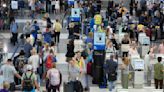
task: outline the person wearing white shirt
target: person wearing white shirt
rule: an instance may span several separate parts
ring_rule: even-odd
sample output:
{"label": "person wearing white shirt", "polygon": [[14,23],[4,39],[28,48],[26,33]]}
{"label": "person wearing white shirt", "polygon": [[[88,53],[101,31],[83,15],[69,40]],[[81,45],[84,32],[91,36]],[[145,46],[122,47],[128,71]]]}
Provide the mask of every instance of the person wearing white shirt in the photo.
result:
{"label": "person wearing white shirt", "polygon": [[135,55],[139,55],[139,54],[135,45],[133,46],[129,49],[128,55],[129,53],[129,56]]}
{"label": "person wearing white shirt", "polygon": [[34,73],[35,72],[37,72],[37,68],[39,67],[40,61],[39,55],[37,53],[36,49],[34,47],[31,51],[31,57],[30,55],[28,63],[32,65]]}
{"label": "person wearing white shirt", "polygon": [[5,64],[1,66],[0,70],[0,74],[2,74],[5,82],[11,83],[10,84],[9,92],[10,90],[10,92],[14,92],[15,91],[15,87],[14,76],[15,76],[20,79],[21,79],[21,77],[16,70],[12,63],[12,60],[10,59],[9,58]]}
{"label": "person wearing white shirt", "polygon": [[112,39],[113,37],[113,29],[109,26],[107,26],[107,35],[109,39]]}
{"label": "person wearing white shirt", "polygon": [[55,8],[56,14],[59,13],[60,13],[60,2],[61,1],[57,0],[55,2]]}
{"label": "person wearing white shirt", "polygon": [[31,55],[29,59],[29,62],[27,63],[31,64],[32,68],[33,68],[33,72],[36,73],[37,77],[37,81],[40,87],[40,77],[41,73],[40,75],[37,69],[39,69],[40,64],[42,63],[38,54],[37,53],[36,49],[34,47],[31,51]]}
{"label": "person wearing white shirt", "polygon": [[145,63],[145,68],[146,72],[145,77],[147,81],[147,85],[150,86],[151,84],[151,79],[149,78],[150,72],[150,51],[145,55],[144,59]]}
{"label": "person wearing white shirt", "polygon": [[43,55],[43,61],[45,61],[47,56],[49,55],[50,49],[49,44],[47,42],[44,46],[43,51],[42,49]]}

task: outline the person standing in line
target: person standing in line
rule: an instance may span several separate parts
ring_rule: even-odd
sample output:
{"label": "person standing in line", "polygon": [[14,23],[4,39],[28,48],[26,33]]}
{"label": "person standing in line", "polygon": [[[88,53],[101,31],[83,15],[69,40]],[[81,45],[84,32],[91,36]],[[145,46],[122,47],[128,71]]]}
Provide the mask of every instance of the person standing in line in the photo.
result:
{"label": "person standing in line", "polygon": [[55,2],[55,10],[56,12],[55,11],[56,14],[60,13],[60,2],[61,1],[57,0]]}
{"label": "person standing in line", "polygon": [[81,55],[81,52],[79,51],[77,52],[76,53],[76,54],[69,63],[70,63],[69,70],[70,76],[69,76],[72,81],[76,81],[77,78],[80,80],[83,87],[83,88],[87,88],[86,79],[85,75],[86,73],[86,67],[84,59]]}
{"label": "person standing in line", "polygon": [[16,42],[17,44],[18,42],[17,38],[18,36],[18,25],[15,21],[15,19],[13,19],[10,25],[10,30],[12,34],[11,42],[12,42],[15,47]]}
{"label": "person standing in line", "polygon": [[160,88],[161,90],[163,87],[163,73],[164,67],[162,63],[161,64],[162,60],[162,57],[158,57],[157,60],[158,58],[158,64],[157,62],[154,66],[154,73],[155,87],[156,89]]}
{"label": "person standing in line", "polygon": [[150,86],[151,86],[151,78],[148,76],[151,76],[150,65],[150,51],[147,51],[149,52],[145,55],[144,59],[145,63],[145,68],[146,74],[145,74],[147,81],[147,85]]}
{"label": "person standing in line", "polygon": [[154,51],[156,48],[156,46],[152,46],[150,49],[150,51],[146,54],[144,59],[145,63],[145,69],[147,73],[146,75],[147,77],[146,76],[148,86],[151,86],[152,74],[153,66],[154,60],[155,54],[154,56]]}
{"label": "person standing in line", "polygon": [[74,51],[74,40],[69,40],[69,43],[67,45],[67,49],[66,58],[66,62],[67,62],[71,61],[75,54]]}
{"label": "person standing in line", "polygon": [[16,70],[12,63],[12,60],[10,59],[8,59],[6,63],[1,67],[0,72],[3,76],[5,82],[8,82],[10,85],[9,91],[12,92],[16,91],[15,90],[15,86],[14,77],[15,76],[20,79],[21,79],[21,77]]}
{"label": "person standing in line", "polygon": [[111,55],[109,60],[108,58],[106,61],[105,67],[105,71],[107,75],[109,88],[109,91],[112,92],[115,87],[115,82],[117,79],[117,72],[118,64],[115,60],[114,62],[114,55]]}
{"label": "person standing in line", "polygon": [[58,45],[60,38],[60,33],[62,29],[62,26],[58,19],[56,19],[56,23],[55,21],[53,28],[55,32],[55,43],[57,43]]}
{"label": "person standing in line", "polygon": [[129,60],[130,61],[128,57],[123,57],[122,62],[123,60],[123,64],[121,66],[121,71],[122,69],[121,73],[122,77],[121,77],[122,79],[121,84],[122,82],[122,87],[126,89],[128,89],[128,84],[129,76],[128,78],[129,72],[129,62],[130,64]]}
{"label": "person standing in line", "polygon": [[68,39],[74,39],[74,23],[69,23],[67,30],[68,30],[68,35],[69,33]]}
{"label": "person standing in line", "polygon": [[55,0],[51,0],[52,13],[56,14],[55,13],[55,5],[56,1]]}
{"label": "person standing in line", "polygon": [[159,49],[158,49],[160,54],[164,54],[164,39],[160,45],[159,44]]}

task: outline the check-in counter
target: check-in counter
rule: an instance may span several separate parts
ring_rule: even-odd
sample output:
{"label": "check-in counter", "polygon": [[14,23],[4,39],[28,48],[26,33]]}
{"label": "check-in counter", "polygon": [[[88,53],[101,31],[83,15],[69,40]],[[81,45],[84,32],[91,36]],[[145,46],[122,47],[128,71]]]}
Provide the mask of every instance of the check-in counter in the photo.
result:
{"label": "check-in counter", "polygon": [[132,57],[131,59],[131,63],[134,73],[133,80],[133,84],[134,88],[138,88],[137,89],[143,88],[144,84],[144,60],[137,57],[136,58]]}
{"label": "check-in counter", "polygon": [[149,37],[144,34],[146,33],[140,33],[139,36],[138,40],[139,39],[140,46],[139,50],[140,48],[141,57],[143,57],[147,54],[150,49],[150,38]]}

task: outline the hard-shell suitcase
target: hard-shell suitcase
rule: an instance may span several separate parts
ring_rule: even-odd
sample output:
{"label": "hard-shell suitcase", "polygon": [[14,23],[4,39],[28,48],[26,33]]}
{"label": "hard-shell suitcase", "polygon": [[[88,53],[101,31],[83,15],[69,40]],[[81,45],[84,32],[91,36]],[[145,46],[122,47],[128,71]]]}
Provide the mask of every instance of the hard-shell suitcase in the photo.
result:
{"label": "hard-shell suitcase", "polygon": [[92,75],[92,62],[88,62],[87,67],[87,74]]}
{"label": "hard-shell suitcase", "polygon": [[82,83],[78,80],[77,79],[74,83],[74,88],[75,92],[83,92],[83,88]]}
{"label": "hard-shell suitcase", "polygon": [[74,92],[74,82],[72,81],[68,82],[64,82],[64,91],[62,92]]}

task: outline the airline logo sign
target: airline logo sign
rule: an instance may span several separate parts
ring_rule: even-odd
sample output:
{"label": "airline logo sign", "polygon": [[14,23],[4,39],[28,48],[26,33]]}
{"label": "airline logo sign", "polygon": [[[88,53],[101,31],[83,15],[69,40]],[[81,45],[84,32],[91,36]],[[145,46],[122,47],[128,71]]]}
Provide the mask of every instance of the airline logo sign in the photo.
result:
{"label": "airline logo sign", "polygon": [[95,22],[96,25],[100,25],[102,22],[102,16],[99,14],[98,14],[94,16]]}

